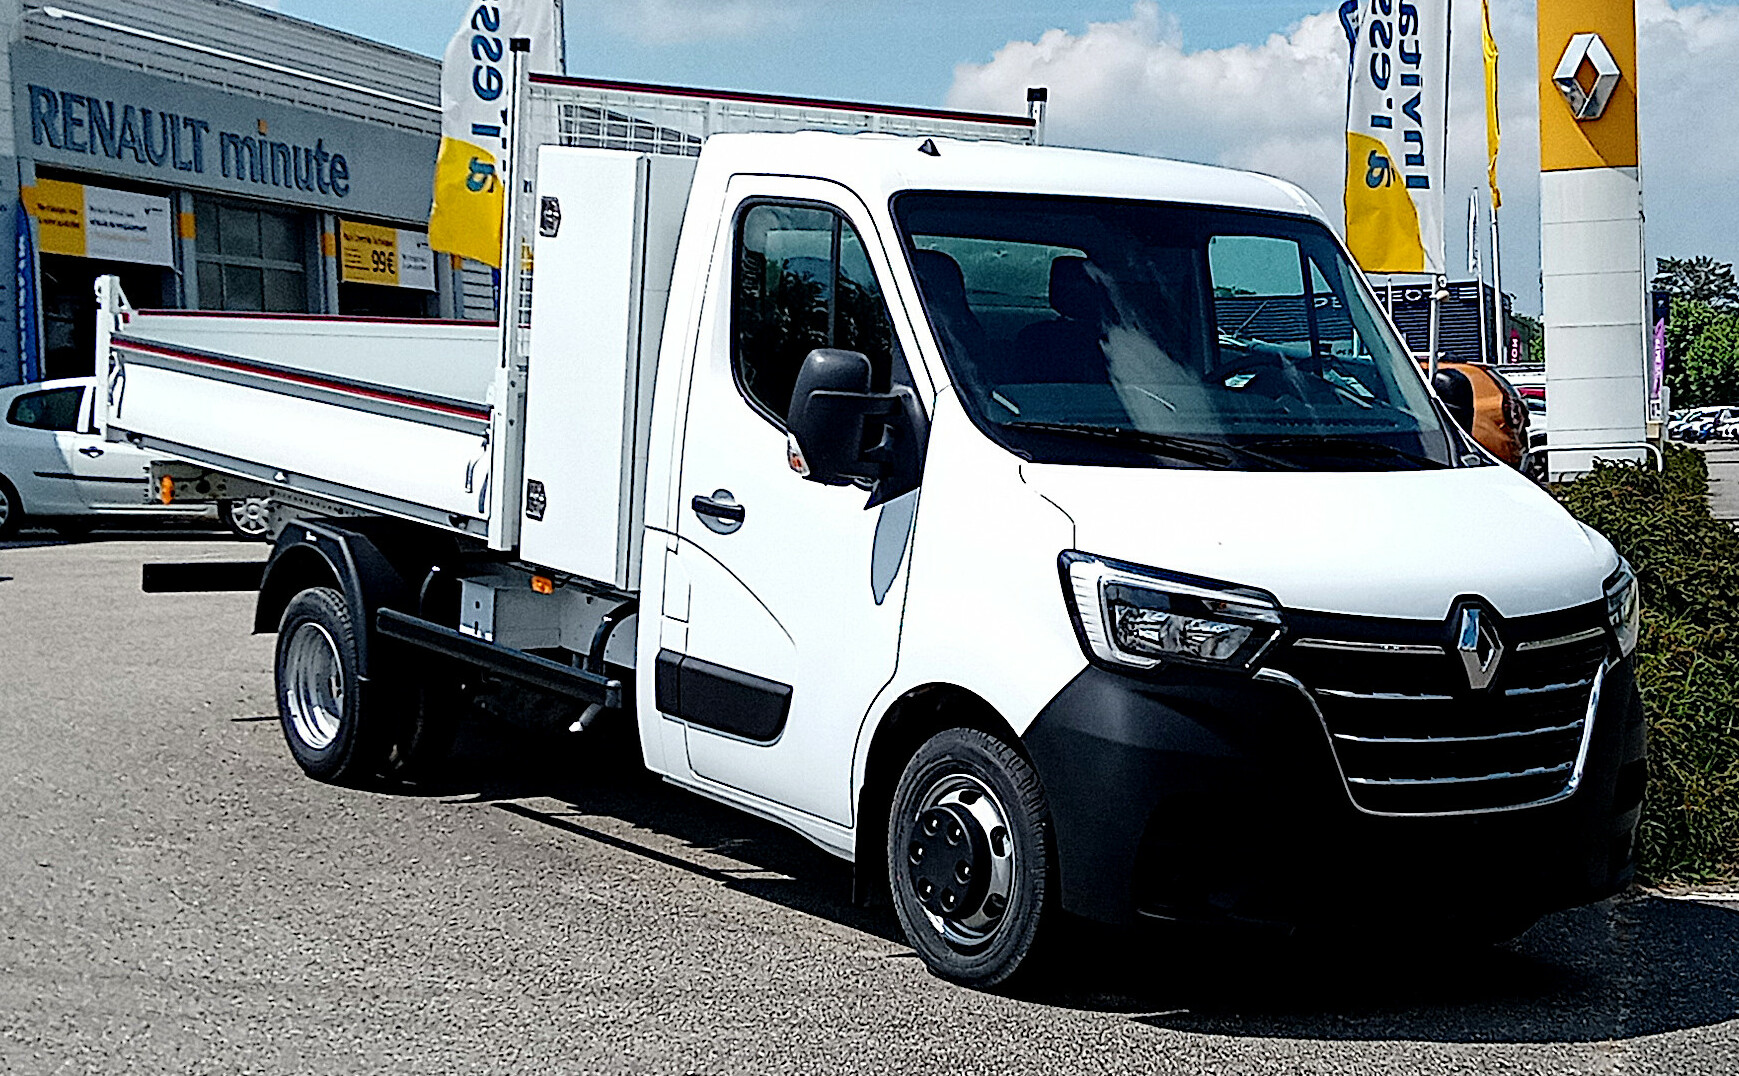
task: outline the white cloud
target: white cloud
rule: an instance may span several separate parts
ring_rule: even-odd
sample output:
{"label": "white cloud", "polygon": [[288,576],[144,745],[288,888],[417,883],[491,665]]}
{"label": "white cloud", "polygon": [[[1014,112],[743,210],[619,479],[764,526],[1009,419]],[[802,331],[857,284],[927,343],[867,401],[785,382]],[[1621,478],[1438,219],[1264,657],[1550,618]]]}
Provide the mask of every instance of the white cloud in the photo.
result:
{"label": "white cloud", "polygon": [[[1151,0],[1139,0],[1125,21],[1090,24],[1084,31],[1049,30],[1035,41],[1010,41],[988,63],[958,66],[947,102],[956,107],[1004,111],[1030,85],[1051,87],[1049,142],[1128,150],[1270,172],[1299,182],[1338,218],[1343,178],[1346,41],[1333,4],[1262,43],[1187,51],[1178,22]],[[1638,0],[1644,164],[1652,255],[1711,253],[1725,261],[1739,258],[1739,98],[1729,84],[1739,65],[1739,8]],[[1502,51],[1504,150],[1499,178],[1505,193],[1505,283],[1528,309],[1538,304],[1538,99],[1534,5],[1526,0],[1498,0],[1493,5],[1494,31]],[[1458,4],[1446,221],[1451,269],[1465,266],[1462,235],[1467,192],[1484,181],[1484,134],[1477,3]]]}
{"label": "white cloud", "polygon": [[[644,43],[671,44],[694,41],[742,38],[790,23],[799,15],[800,4],[778,0],[627,0],[605,5],[607,17],[627,34]],[[570,3],[570,26],[578,13]]]}

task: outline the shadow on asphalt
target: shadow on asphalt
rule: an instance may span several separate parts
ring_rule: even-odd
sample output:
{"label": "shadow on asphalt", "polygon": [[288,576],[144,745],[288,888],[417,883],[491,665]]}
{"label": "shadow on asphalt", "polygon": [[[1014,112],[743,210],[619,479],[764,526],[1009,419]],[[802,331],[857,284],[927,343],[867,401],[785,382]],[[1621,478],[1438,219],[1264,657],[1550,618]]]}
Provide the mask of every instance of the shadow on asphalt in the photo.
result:
{"label": "shadow on asphalt", "polygon": [[[459,803],[489,803],[499,810],[707,878],[723,887],[896,942],[902,937],[890,907],[861,908],[852,901],[852,867],[786,829],[671,786],[644,769],[634,728],[619,716],[599,723],[583,734],[561,737],[523,733],[496,725],[466,727],[460,735],[446,782],[423,791]],[[663,838],[655,843],[667,847],[671,838],[681,842],[683,855],[600,830],[587,820],[600,817],[615,819]],[[535,798],[560,800],[566,809],[551,812],[513,801]],[[735,862],[711,867],[704,862],[715,855]]]}
{"label": "shadow on asphalt", "polygon": [[70,537],[49,529],[25,527],[14,538],[0,542],[0,551],[29,549],[68,545],[88,545],[109,542],[130,542],[145,541],[169,543],[232,541],[241,547],[261,544],[236,537],[228,531],[205,521],[169,521],[152,527],[109,527],[101,525],[90,533]]}
{"label": "shadow on asphalt", "polygon": [[[1037,1005],[1118,1014],[1159,1028],[1220,1036],[1309,1040],[1538,1043],[1611,1041],[1725,1023],[1739,1015],[1739,911],[1641,894],[1548,917],[1516,942],[1493,948],[1339,943],[1175,926],[1119,931],[1071,922],[1060,950],[1068,954],[1010,996]],[[445,784],[409,792],[461,805],[483,805],[709,879],[719,886],[903,944],[891,908],[861,908],[851,901],[851,867],[784,829],[664,784],[643,770],[630,726],[602,723],[583,735],[555,740],[476,727],[462,731]],[[626,823],[631,830],[598,828],[598,817]],[[564,806],[553,811],[517,801],[555,800]]]}

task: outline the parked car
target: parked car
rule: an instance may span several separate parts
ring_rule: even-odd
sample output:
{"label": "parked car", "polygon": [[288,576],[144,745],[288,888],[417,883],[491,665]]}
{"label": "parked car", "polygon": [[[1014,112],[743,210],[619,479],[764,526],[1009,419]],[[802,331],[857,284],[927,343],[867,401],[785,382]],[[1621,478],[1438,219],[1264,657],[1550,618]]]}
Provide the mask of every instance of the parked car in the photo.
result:
{"label": "parked car", "polygon": [[1469,363],[1444,362],[1439,364],[1434,387],[1458,423],[1483,447],[1509,466],[1520,468],[1525,453],[1531,448],[1530,431],[1531,410],[1515,387],[1492,366]]}
{"label": "parked car", "polygon": [[[214,517],[211,507],[162,504],[153,496],[148,475],[152,455],[128,443],[105,443],[94,422],[96,379],[87,376],[0,389],[0,540],[12,536],[29,516],[69,536],[81,536],[106,520]],[[218,505],[215,516],[239,536],[264,536],[262,505],[238,506],[235,501]]]}
{"label": "parked car", "polygon": [[1669,420],[1666,433],[1670,439],[1696,443],[1706,442],[1721,437],[1732,438],[1739,437],[1739,407],[1727,406],[1708,406],[1675,413]]}

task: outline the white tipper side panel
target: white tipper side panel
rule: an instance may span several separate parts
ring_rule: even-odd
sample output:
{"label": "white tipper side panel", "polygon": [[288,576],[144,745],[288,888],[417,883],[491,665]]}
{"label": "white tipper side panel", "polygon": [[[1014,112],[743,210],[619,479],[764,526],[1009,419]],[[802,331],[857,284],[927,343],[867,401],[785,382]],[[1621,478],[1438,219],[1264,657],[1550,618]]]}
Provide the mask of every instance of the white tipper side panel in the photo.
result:
{"label": "white tipper side panel", "polygon": [[657,159],[627,152],[544,147],[539,159],[539,203],[560,214],[560,225],[539,234],[536,249],[538,288],[534,291],[525,443],[526,513],[519,553],[533,563],[630,589],[638,584],[641,526],[653,381],[676,244],[694,164],[686,159]]}
{"label": "white tipper side panel", "polygon": [[486,492],[476,479],[488,470],[487,397],[496,348],[494,327],[346,319],[124,311],[112,340],[112,367],[99,402],[108,440],[139,439],[159,458],[173,456],[354,504],[466,529],[489,515]]}
{"label": "white tipper side panel", "polygon": [[110,428],[140,435],[157,445],[186,447],[189,460],[219,466],[221,460],[239,460],[288,477],[283,484],[296,489],[307,478],[456,516],[485,519],[486,507],[464,484],[487,454],[480,435],[424,424],[168,370],[129,366],[122,407],[111,413]]}
{"label": "white tipper side panel", "polygon": [[492,323],[435,322],[154,311],[131,313],[119,330],[122,335],[245,360],[301,373],[338,378],[486,407],[496,365],[497,329]]}

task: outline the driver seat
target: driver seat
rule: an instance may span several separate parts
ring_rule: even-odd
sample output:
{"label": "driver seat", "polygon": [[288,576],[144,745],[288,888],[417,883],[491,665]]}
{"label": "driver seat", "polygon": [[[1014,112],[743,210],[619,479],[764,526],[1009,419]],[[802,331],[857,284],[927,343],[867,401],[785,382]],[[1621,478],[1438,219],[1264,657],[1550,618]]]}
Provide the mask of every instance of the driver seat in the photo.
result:
{"label": "driver seat", "polygon": [[1116,322],[1113,305],[1105,287],[1089,273],[1088,258],[1068,256],[1053,260],[1049,280],[1049,302],[1058,317],[1025,327],[1016,337],[1012,380],[1018,383],[1091,383],[1108,381],[1109,372],[1105,356],[1106,328]]}

